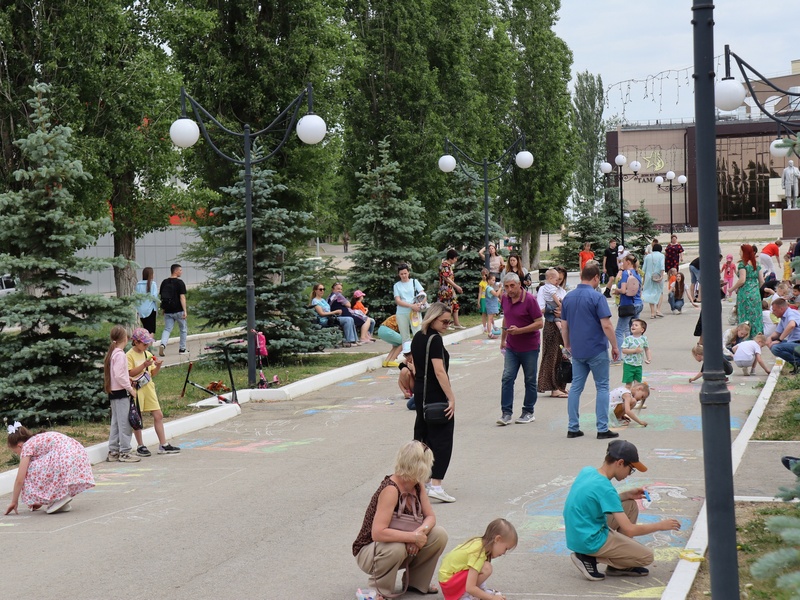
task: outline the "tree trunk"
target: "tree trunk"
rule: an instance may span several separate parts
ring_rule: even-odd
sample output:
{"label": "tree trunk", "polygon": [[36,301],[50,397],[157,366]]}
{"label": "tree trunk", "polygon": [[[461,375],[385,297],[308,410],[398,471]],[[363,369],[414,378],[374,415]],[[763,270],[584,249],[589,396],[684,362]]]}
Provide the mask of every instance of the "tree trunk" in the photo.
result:
{"label": "tree trunk", "polygon": [[129,261],[123,268],[114,266],[114,274],[117,297],[124,297],[133,295],[137,279],[136,272],[133,266],[136,258],[135,237],[132,233],[114,231],[114,255],[123,257]]}
{"label": "tree trunk", "polygon": [[540,227],[535,227],[530,236],[529,256],[532,268],[537,269],[540,267],[541,237],[542,231]]}

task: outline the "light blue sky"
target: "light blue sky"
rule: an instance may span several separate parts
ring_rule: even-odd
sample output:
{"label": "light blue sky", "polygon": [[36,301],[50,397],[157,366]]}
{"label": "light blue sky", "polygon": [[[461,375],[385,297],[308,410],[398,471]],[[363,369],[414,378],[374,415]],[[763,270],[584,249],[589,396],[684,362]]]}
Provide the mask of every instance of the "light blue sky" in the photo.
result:
{"label": "light blue sky", "polygon": [[[608,118],[623,111],[622,96],[631,98],[623,107],[628,121],[681,119],[694,119],[693,77],[693,36],[691,0],[562,0],[561,18],[554,29],[573,51],[573,74],[585,70],[602,76],[604,86],[631,79],[644,80],[664,71],[680,71],[680,76],[673,72],[668,80],[651,82],[646,91],[644,82],[631,84],[629,94],[627,85],[611,90],[604,117]],[[766,77],[790,74],[791,59],[800,59],[800,4],[794,0],[716,0],[714,12],[714,35],[715,55],[720,57],[716,71],[719,75],[724,73],[723,53],[725,44]]]}

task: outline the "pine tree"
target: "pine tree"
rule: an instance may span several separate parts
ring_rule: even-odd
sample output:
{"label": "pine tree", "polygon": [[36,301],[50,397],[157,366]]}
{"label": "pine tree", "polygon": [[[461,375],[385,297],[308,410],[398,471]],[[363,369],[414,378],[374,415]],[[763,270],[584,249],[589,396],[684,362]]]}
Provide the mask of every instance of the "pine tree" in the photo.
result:
{"label": "pine tree", "polygon": [[[446,201],[446,209],[448,217],[433,233],[433,241],[440,250],[438,258],[443,259],[448,249],[455,248],[459,253],[459,260],[456,266],[456,281],[463,290],[460,299],[460,314],[468,314],[476,308],[478,285],[481,280],[481,270],[486,264],[479,254],[479,250],[485,245],[485,228],[482,185],[474,172],[470,171],[470,176],[466,175],[460,168],[454,172],[454,187],[459,193]],[[489,224],[489,240],[496,240],[503,236],[503,231],[500,225],[490,219]],[[433,280],[432,274],[428,279]]]}
{"label": "pine tree", "polygon": [[[29,102],[35,129],[26,138],[15,141],[24,165],[13,173],[21,189],[0,194],[0,212],[3,222],[0,232],[0,272],[9,273],[19,281],[18,292],[0,298],[0,378],[1,416],[21,420],[28,424],[99,418],[106,414],[108,405],[103,389],[102,361],[109,342],[92,335],[92,330],[107,322],[126,324],[134,318],[129,299],[108,298],[98,294],[84,294],[76,291],[90,283],[76,274],[106,270],[111,265],[121,266],[125,261],[75,256],[76,251],[89,247],[112,228],[110,218],[92,218],[85,215],[80,201],[70,191],[89,177],[79,160],[75,160],[70,127],[50,124],[51,113],[46,97],[51,89],[49,85],[38,82],[30,87],[36,95]],[[19,334],[5,330],[19,326]]]}
{"label": "pine tree", "polygon": [[[307,264],[302,261],[301,250],[315,233],[308,226],[312,217],[310,213],[280,208],[273,196],[283,190],[284,186],[273,183],[275,172],[253,166],[252,175],[253,255],[256,308],[256,329],[264,332],[271,357],[308,352],[334,344],[341,339],[339,329],[315,329],[304,291],[312,283]],[[200,299],[195,309],[198,316],[207,319],[209,325],[246,324],[246,215],[244,171],[240,171],[240,179],[233,186],[224,188],[208,224],[198,227],[200,241],[189,246],[184,256],[201,264],[210,273],[207,282],[199,288]],[[236,356],[244,358],[243,351]]]}
{"label": "pine tree", "polygon": [[657,233],[654,220],[648,211],[645,207],[644,201],[642,198],[639,208],[631,213],[631,235],[626,238],[628,247],[627,249],[634,253],[641,263],[643,259],[645,250]]}
{"label": "pine tree", "polygon": [[603,252],[607,245],[609,237],[610,223],[608,217],[600,210],[600,206],[590,201],[578,201],[573,210],[573,216],[564,230],[561,237],[562,245],[557,248],[555,254],[558,263],[569,269],[577,269],[579,265],[579,253],[583,248],[584,242],[588,241],[592,243],[592,248],[596,259],[601,260]]}
{"label": "pine tree", "polygon": [[[358,173],[357,177],[362,182],[359,192],[359,206],[355,209],[352,230],[361,245],[351,256],[354,263],[349,276],[353,283],[365,292],[370,301],[370,313],[378,322],[396,310],[391,288],[397,280],[397,266],[404,262],[411,266],[412,278],[417,278],[426,271],[435,254],[435,250],[422,245],[421,240],[425,225],[425,211],[414,197],[403,197],[402,188],[395,182],[400,172],[398,163],[390,160],[390,143],[386,138],[379,142],[379,159],[377,164],[366,173]],[[429,301],[435,299],[423,280],[422,285],[429,291]]]}

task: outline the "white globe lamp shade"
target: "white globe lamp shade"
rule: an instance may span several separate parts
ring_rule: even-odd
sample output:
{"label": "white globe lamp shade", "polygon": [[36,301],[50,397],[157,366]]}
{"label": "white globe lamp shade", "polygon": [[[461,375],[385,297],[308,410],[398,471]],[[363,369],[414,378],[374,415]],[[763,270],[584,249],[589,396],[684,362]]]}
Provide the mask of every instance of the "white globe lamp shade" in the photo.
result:
{"label": "white globe lamp shade", "polygon": [[687,177],[684,175],[680,175],[678,178],[678,183],[681,185],[683,185],[687,183]]}
{"label": "white globe lamp shade", "polygon": [[715,84],[715,104],[720,110],[727,111],[733,111],[740,107],[744,101],[746,94],[744,86],[732,78],[725,78]]}
{"label": "white globe lamp shade", "polygon": [[631,169],[634,173],[638,173],[640,171],[641,167],[641,163],[635,160],[630,163],[630,167]]}
{"label": "white globe lamp shade", "polygon": [[307,114],[300,119],[297,124],[296,129],[297,134],[301,141],[307,144],[312,145],[319,143],[324,139],[327,131],[326,125],[323,119],[319,115],[313,114]]}
{"label": "white globe lamp shade", "polygon": [[438,162],[438,166],[441,171],[445,173],[449,173],[455,170],[456,166],[456,159],[451,155],[447,154],[442,156],[441,156]]}
{"label": "white globe lamp shade", "polygon": [[612,170],[612,166],[610,163],[606,162],[602,162],[600,165],[600,169],[602,173],[607,174],[609,174]]}
{"label": "white globe lamp shade", "polygon": [[619,166],[624,166],[627,162],[627,160],[625,156],[620,154],[615,157],[615,164]]}
{"label": "white globe lamp shade", "polygon": [[655,184],[659,186],[663,184],[664,182],[664,178],[661,176],[657,176],[654,181]]}
{"label": "white globe lamp shade", "polygon": [[770,153],[773,157],[778,158],[784,158],[789,155],[791,151],[791,147],[782,147],[781,145],[785,141],[781,138],[779,138],[770,143]]}
{"label": "white globe lamp shade", "polygon": [[666,179],[671,181],[675,179],[676,175],[673,171],[668,171],[666,174]]}
{"label": "white globe lamp shade", "polygon": [[171,141],[177,146],[181,148],[187,148],[192,146],[199,140],[200,131],[196,122],[188,118],[184,117],[174,121],[169,130]]}
{"label": "white globe lamp shade", "polygon": [[516,156],[516,165],[522,169],[526,169],[532,166],[533,162],[533,157],[531,152],[525,150],[520,152]]}

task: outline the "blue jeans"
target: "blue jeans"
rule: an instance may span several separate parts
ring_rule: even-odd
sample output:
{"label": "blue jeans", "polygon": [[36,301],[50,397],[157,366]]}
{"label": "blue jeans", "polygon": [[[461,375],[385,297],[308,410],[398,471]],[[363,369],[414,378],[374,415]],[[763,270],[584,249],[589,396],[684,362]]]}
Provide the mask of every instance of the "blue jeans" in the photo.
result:
{"label": "blue jeans", "polygon": [[634,316],[624,317],[618,317],[618,319],[615,330],[615,334],[617,345],[621,352],[624,337],[630,334],[630,325],[633,319],[638,319],[643,309],[643,304],[639,303],[640,304],[634,304],[635,312]]}
{"label": "blue jeans", "polygon": [[345,341],[349,343],[354,343],[358,341],[358,337],[355,326],[354,320],[352,317],[340,316],[338,318],[339,324],[342,329],[344,336]]}
{"label": "blue jeans", "polygon": [[795,349],[800,349],[800,343],[796,342],[782,342],[771,347],[771,352],[776,358],[780,358],[789,363],[796,366],[800,363],[800,355],[796,354]]}
{"label": "blue jeans", "polygon": [[179,346],[180,350],[186,350],[187,330],[187,324],[185,315],[182,311],[177,313],[164,313],[165,325],[161,339],[161,345],[166,346],[171,334],[173,328],[176,322],[178,323],[180,333]]}
{"label": "blue jeans", "polygon": [[523,352],[516,352],[506,347],[501,387],[501,408],[503,414],[512,414],[513,410],[514,390],[515,381],[520,367],[523,368],[525,392],[522,411],[526,413],[533,413],[535,404],[537,400],[537,369],[539,350]]}
{"label": "blue jeans", "polygon": [[684,305],[684,299],[675,299],[674,293],[670,293],[668,296],[668,300],[671,310],[681,311]]}
{"label": "blue jeans", "polygon": [[593,357],[581,359],[572,356],[573,374],[573,380],[570,388],[567,402],[568,408],[568,431],[579,431],[579,412],[580,398],[590,371],[597,387],[596,408],[596,420],[598,433],[608,431],[609,391],[609,365],[608,352],[604,351]]}

